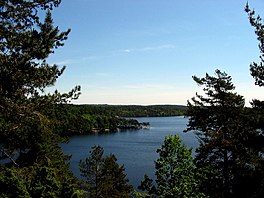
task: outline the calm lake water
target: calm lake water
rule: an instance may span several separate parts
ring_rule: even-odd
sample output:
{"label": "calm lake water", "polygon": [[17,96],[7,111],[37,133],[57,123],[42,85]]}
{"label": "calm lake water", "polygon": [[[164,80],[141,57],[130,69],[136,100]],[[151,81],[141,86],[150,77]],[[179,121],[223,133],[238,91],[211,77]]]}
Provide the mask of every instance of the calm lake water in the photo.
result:
{"label": "calm lake water", "polygon": [[153,179],[155,179],[154,174],[155,171],[154,166],[154,162],[158,156],[156,152],[163,142],[164,138],[170,134],[179,134],[184,144],[188,147],[196,148],[198,144],[197,140],[192,132],[182,133],[188,123],[188,119],[181,116],[175,117],[151,117],[135,118],[140,122],[150,122],[150,129],[131,130],[107,134],[100,134],[80,136],[72,136],[68,144],[61,146],[66,154],[71,154],[72,156],[70,163],[71,169],[76,176],[80,176],[79,168],[78,164],[80,160],[88,157],[92,146],[99,145],[103,147],[106,154],[113,153],[117,158],[119,164],[125,164],[126,173],[131,184],[135,187],[139,185],[145,174],[147,174]]}

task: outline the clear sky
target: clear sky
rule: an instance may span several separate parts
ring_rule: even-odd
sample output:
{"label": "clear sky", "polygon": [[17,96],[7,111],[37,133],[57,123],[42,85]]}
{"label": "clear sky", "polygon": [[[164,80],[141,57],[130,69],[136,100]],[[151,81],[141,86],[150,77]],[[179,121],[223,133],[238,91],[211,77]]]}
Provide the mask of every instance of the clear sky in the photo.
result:
{"label": "clear sky", "polygon": [[[202,78],[206,72],[213,75],[216,68],[231,75],[237,92],[245,97],[247,104],[254,98],[264,100],[263,88],[259,88],[254,85],[254,81],[249,72],[249,64],[254,61],[259,62],[259,55],[258,42],[244,10],[246,1],[242,0],[116,0],[62,0],[61,6],[53,11],[54,22],[63,30],[71,28],[71,32],[68,39],[63,47],[57,50],[49,58],[49,63],[55,63],[61,66],[66,65],[66,70],[55,86],[62,92],[66,92],[76,85],[82,85],[82,96],[73,103],[102,104],[139,104],[143,105],[154,104],[187,104],[187,100],[194,96],[196,92],[202,93],[202,89],[196,85],[192,78],[193,74]],[[264,18],[264,0],[249,0],[249,6]]]}

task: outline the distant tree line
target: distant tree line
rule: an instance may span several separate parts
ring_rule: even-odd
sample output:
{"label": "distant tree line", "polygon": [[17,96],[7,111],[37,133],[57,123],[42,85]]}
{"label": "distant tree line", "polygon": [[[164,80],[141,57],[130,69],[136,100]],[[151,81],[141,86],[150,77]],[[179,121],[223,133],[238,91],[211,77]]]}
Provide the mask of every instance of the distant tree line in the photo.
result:
{"label": "distant tree line", "polygon": [[171,116],[175,116],[184,115],[184,114],[187,109],[187,107],[182,105],[145,105],[147,106],[139,105],[74,105],[76,109],[77,109],[83,114],[92,114],[109,116],[130,117],[152,117]]}
{"label": "distant tree line", "polygon": [[56,118],[57,122],[56,127],[59,133],[64,135],[83,134],[88,134],[96,131],[105,132],[113,132],[119,129],[137,129],[147,125],[147,123],[139,123],[136,119],[136,117],[142,117],[175,116],[184,115],[186,108],[185,106],[173,105],[154,105],[150,106],[128,105],[84,105],[62,104],[57,104],[52,107],[50,112],[50,116]]}

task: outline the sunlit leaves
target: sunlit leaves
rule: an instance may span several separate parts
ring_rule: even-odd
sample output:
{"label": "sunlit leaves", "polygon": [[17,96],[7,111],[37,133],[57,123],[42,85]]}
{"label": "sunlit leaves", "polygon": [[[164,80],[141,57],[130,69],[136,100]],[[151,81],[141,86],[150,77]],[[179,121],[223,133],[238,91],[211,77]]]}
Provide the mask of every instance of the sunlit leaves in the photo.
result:
{"label": "sunlit leaves", "polygon": [[206,197],[204,194],[199,192],[199,180],[197,180],[197,173],[201,171],[196,171],[191,155],[192,154],[191,149],[187,149],[185,145],[183,145],[178,135],[173,136],[171,135],[167,137],[166,136],[163,144],[162,144],[161,148],[157,149],[157,153],[159,154],[159,158],[155,161],[155,165],[156,173],[155,171],[156,179],[156,186],[151,179],[146,175],[138,188],[141,190],[146,191],[149,197],[160,197],[167,198],[171,197],[180,198],[199,198]]}

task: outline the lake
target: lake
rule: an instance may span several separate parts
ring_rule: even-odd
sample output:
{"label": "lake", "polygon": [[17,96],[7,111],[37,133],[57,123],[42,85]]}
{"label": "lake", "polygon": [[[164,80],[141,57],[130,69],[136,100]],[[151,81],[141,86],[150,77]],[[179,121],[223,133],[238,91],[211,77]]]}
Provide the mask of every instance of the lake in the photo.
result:
{"label": "lake", "polygon": [[76,176],[80,177],[79,167],[78,164],[80,160],[88,157],[92,146],[99,145],[103,147],[106,154],[113,153],[117,158],[119,164],[124,164],[129,181],[135,188],[139,185],[145,174],[147,174],[153,179],[155,179],[154,174],[155,170],[154,165],[154,160],[156,160],[158,156],[156,152],[163,142],[164,138],[170,134],[180,134],[183,143],[188,147],[196,148],[198,144],[193,132],[183,133],[187,126],[188,120],[189,119],[182,116],[177,116],[173,117],[150,117],[134,118],[141,122],[150,122],[150,129],[129,130],[107,134],[99,134],[80,136],[72,136],[68,144],[62,145],[65,154],[71,154],[72,156],[70,163],[71,169]]}

